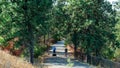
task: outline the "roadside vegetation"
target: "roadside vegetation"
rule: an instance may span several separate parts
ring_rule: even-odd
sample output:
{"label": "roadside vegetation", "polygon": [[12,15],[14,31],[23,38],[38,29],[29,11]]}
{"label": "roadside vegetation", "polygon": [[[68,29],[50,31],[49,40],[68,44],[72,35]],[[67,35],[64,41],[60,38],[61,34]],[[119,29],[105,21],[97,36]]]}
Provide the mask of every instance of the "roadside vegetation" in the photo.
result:
{"label": "roadside vegetation", "polygon": [[23,58],[28,57],[31,64],[34,64],[34,58],[37,58],[45,53],[51,44],[51,42],[54,43],[64,38],[66,47],[68,45],[69,45],[73,48],[74,56],[75,57],[80,56],[81,53],[85,54],[85,57],[89,57],[89,55],[103,58],[118,62],[117,60],[120,56],[120,53],[117,51],[120,51],[120,4],[120,0],[116,3],[115,2],[114,9],[111,3],[105,0],[1,0],[0,3],[0,48],[5,52],[18,57],[22,57]]}

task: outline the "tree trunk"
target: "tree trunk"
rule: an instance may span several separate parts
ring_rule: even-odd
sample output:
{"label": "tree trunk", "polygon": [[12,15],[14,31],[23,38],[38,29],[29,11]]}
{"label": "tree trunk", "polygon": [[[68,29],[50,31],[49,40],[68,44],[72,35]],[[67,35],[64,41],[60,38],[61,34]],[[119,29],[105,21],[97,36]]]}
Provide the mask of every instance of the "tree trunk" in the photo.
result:
{"label": "tree trunk", "polygon": [[74,31],[73,38],[74,50],[74,56],[76,59],[77,55],[77,35],[76,31]]}
{"label": "tree trunk", "polygon": [[74,56],[76,59],[77,55],[77,46],[75,44],[74,49]]}
{"label": "tree trunk", "polygon": [[34,61],[34,37],[32,29],[32,25],[29,23],[28,22],[28,26],[29,38],[29,45],[30,57],[30,61],[33,65]]}
{"label": "tree trunk", "polygon": [[30,40],[29,53],[30,51],[30,61],[33,65],[34,61],[34,49],[33,42],[34,41]]}
{"label": "tree trunk", "polygon": [[46,43],[45,40],[46,36],[44,34],[44,45]]}
{"label": "tree trunk", "polygon": [[50,42],[49,38],[50,40],[49,32],[48,30],[48,39],[47,44],[48,42],[47,47],[47,52],[49,56],[49,50]]}
{"label": "tree trunk", "polygon": [[50,45],[50,41],[49,38],[50,40],[50,35],[48,30],[48,45]]}
{"label": "tree trunk", "polygon": [[34,52],[33,53],[34,50],[34,37],[33,33],[32,26],[28,19],[27,19],[29,15],[27,13],[27,8],[28,10],[27,4],[27,0],[25,0],[25,3],[23,9],[24,7],[25,15],[24,13],[25,17],[25,23],[27,27],[27,30],[26,30],[28,33],[27,38],[29,47],[30,57],[30,63],[34,64],[32,63],[34,63],[34,58],[33,60],[34,56],[34,53],[33,55]]}

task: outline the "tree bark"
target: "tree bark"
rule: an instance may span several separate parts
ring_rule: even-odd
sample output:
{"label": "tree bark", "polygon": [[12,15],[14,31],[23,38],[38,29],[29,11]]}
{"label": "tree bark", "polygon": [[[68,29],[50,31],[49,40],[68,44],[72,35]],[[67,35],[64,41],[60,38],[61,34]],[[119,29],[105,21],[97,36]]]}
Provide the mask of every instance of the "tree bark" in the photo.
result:
{"label": "tree bark", "polygon": [[76,59],[77,55],[77,35],[76,31],[74,31],[73,38],[74,50],[74,56]]}
{"label": "tree bark", "polygon": [[45,40],[46,36],[44,34],[44,45],[46,43]]}
{"label": "tree bark", "polygon": [[34,37],[32,29],[30,22],[28,26],[29,38],[29,47],[30,57],[30,61],[33,65],[34,61]]}
{"label": "tree bark", "polygon": [[27,38],[29,47],[30,57],[30,63],[33,64],[34,62],[34,53],[33,55],[34,51],[34,36],[32,28],[32,25],[27,18],[28,18],[29,15],[27,13],[27,8],[28,10],[27,4],[27,0],[23,1],[25,2],[24,7],[23,7],[25,12],[24,16],[25,14],[25,22],[27,29],[26,31],[28,32]]}
{"label": "tree bark", "polygon": [[77,46],[75,44],[74,49],[74,57],[77,57]]}

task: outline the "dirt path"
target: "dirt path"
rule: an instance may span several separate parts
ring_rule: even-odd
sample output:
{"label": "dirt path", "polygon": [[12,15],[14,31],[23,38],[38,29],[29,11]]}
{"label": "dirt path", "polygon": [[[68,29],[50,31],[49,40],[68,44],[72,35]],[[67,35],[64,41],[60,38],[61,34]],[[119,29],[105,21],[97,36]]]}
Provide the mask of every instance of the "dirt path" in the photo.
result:
{"label": "dirt path", "polygon": [[68,59],[69,57],[70,59],[70,56],[66,57],[65,58],[64,51],[65,48],[64,41],[58,41],[57,43],[51,46],[51,49],[54,45],[56,48],[56,52],[57,56],[52,56],[52,49],[49,50],[49,55],[45,60],[44,65],[48,67],[45,68],[94,68],[96,67],[92,67],[87,64],[80,62],[76,60]]}

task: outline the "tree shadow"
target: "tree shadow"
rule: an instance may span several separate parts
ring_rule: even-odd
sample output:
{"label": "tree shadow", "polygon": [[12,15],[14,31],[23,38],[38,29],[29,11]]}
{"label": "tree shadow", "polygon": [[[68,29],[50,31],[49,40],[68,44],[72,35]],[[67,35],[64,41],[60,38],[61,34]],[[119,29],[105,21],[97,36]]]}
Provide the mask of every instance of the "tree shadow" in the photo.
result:
{"label": "tree shadow", "polygon": [[[67,66],[69,63],[67,61],[68,58],[56,57],[48,57],[50,58],[46,58],[44,62],[45,63],[49,65],[49,64],[52,65],[56,65],[57,66],[58,65],[63,66]],[[71,62],[72,63],[75,65],[71,68],[90,68],[90,66],[84,63],[81,63],[80,61],[72,59]]]}

